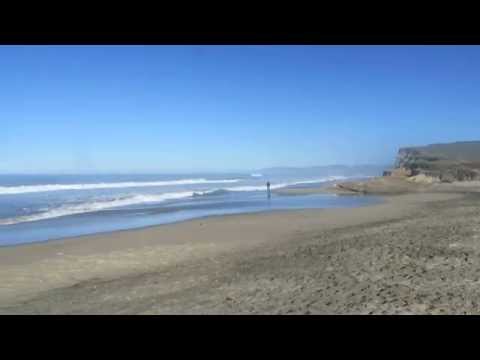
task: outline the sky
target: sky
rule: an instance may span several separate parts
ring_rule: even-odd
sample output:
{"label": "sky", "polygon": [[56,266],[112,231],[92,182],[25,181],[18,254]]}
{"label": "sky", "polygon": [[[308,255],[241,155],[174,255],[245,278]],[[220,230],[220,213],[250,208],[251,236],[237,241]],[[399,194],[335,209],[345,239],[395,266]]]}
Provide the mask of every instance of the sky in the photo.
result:
{"label": "sky", "polygon": [[277,166],[310,166],[340,164],[391,164],[399,147],[453,141],[480,140],[480,46],[0,46],[0,173],[35,173],[229,171],[256,169]]}

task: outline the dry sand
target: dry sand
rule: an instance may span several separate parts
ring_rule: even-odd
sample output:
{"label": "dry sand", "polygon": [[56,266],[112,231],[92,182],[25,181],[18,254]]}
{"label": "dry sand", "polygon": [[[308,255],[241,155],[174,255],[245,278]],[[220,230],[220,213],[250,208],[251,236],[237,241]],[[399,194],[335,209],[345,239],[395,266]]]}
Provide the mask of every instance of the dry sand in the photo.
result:
{"label": "dry sand", "polygon": [[463,186],[464,193],[422,193],[388,196],[384,204],[352,209],[304,210],[214,217],[181,223],[22,246],[0,248],[0,313],[9,314],[186,314],[368,314],[399,313],[403,314],[480,313],[480,194]]}

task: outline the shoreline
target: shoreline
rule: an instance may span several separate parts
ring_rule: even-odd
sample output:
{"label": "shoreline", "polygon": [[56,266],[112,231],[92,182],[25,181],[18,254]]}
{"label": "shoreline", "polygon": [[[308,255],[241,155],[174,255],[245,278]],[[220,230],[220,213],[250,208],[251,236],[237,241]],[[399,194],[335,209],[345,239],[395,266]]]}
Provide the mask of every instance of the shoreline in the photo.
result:
{"label": "shoreline", "polygon": [[[265,210],[251,211],[229,214],[208,215],[196,217],[191,219],[180,220],[153,225],[149,225],[131,228],[100,232],[68,237],[63,237],[38,241],[15,244],[0,245],[0,251],[5,248],[15,248],[24,247],[37,244],[43,244],[55,242],[62,242],[79,240],[94,236],[112,236],[123,233],[153,229],[165,226],[187,223],[192,221],[201,220],[206,220],[212,218],[226,218],[241,215],[249,215],[262,214],[290,212],[307,211],[317,211],[328,210],[332,208],[307,208],[303,209],[283,209]],[[358,207],[374,206],[378,204],[366,204]]]}
{"label": "shoreline", "polygon": [[[115,230],[91,233],[75,236],[61,237],[44,240],[13,244],[0,245],[0,249],[18,247],[54,242],[70,241],[98,235],[103,235],[107,236],[125,232],[155,228],[161,226],[179,224],[191,221],[220,217],[226,217],[240,215],[250,215],[254,214],[292,212],[309,210],[314,211],[321,211],[331,209],[339,209],[345,207],[326,207],[324,208],[312,208],[290,209],[280,209],[249,211],[233,213],[206,215],[163,223]],[[339,194],[326,191],[326,188],[318,187],[320,188],[314,188],[298,189],[301,190],[306,190],[306,192],[298,192],[293,189],[293,192],[283,192],[276,190],[274,192],[281,196],[291,196],[312,195],[316,195],[320,194],[332,196],[358,196],[358,194]],[[385,200],[381,195],[372,194],[364,195],[378,198],[382,204]],[[352,208],[373,206],[378,204],[367,204],[344,208]]]}
{"label": "shoreline", "polygon": [[[0,248],[0,313],[15,313],[11,306],[22,308],[26,304],[52,300],[52,294],[67,292],[97,283],[124,282],[136,277],[170,274],[175,277],[184,271],[192,278],[205,270],[196,263],[212,264],[227,259],[222,269],[227,269],[233,264],[266,251],[275,252],[284,246],[296,246],[321,233],[403,218],[422,204],[457,198],[463,196],[458,194],[411,194],[386,198],[383,203],[353,208],[294,210],[282,210],[258,213],[222,215],[176,223],[110,233],[84,236],[79,242],[73,238]],[[183,288],[186,282],[176,280],[161,282],[162,292],[170,293],[179,286]],[[58,313],[78,312],[73,309],[62,309],[58,303]],[[121,285],[117,288],[128,292],[129,286]],[[17,310],[21,313],[32,313],[28,310]]]}
{"label": "shoreline", "polygon": [[[381,202],[349,207],[308,208],[296,209],[279,209],[251,211],[229,214],[208,215],[197,217],[190,219],[181,220],[160,224],[143,226],[139,227],[87,234],[76,236],[58,238],[19,244],[3,245],[0,246],[0,264],[9,262],[2,255],[2,249],[9,250],[20,249],[34,250],[34,248],[52,247],[55,246],[62,247],[67,246],[72,242],[87,240],[94,238],[102,239],[107,237],[111,238],[124,235],[130,237],[142,232],[156,231],[160,231],[165,227],[172,227],[197,223],[203,224],[203,221],[207,222],[215,220],[222,221],[227,221],[231,218],[240,217],[247,217],[259,215],[289,215],[302,214],[306,212],[312,215],[320,215],[325,212],[373,207],[384,204],[389,200],[389,196],[368,195],[346,194],[339,195],[340,196],[374,196],[380,199]],[[311,194],[325,193],[323,189],[319,190],[314,189]],[[284,196],[296,196],[301,194],[292,193]]]}

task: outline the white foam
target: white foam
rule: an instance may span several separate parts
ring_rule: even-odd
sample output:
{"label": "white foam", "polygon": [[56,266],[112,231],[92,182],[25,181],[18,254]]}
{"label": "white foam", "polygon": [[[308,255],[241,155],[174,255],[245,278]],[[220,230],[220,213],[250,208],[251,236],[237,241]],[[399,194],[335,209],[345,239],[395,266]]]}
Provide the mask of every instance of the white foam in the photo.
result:
{"label": "white foam", "polygon": [[301,184],[320,183],[331,181],[348,179],[344,176],[330,176],[325,178],[320,179],[308,180],[295,182],[294,185]]}
{"label": "white foam", "polygon": [[[88,202],[80,204],[67,204],[56,208],[48,209],[44,212],[4,219],[0,219],[0,225],[10,225],[27,222],[43,220],[73,215],[113,209],[128,206],[149,203],[158,203],[163,201],[180,199],[211,194],[221,190],[237,192],[238,191],[266,191],[266,185],[260,186],[241,186],[222,188],[211,189],[203,191],[186,191],[165,193],[161,194],[137,195],[107,200],[100,200]],[[272,184],[270,188],[273,190],[299,184],[319,183],[347,178],[342,176],[331,176],[325,178],[287,183]],[[235,182],[238,180],[220,180],[220,182]]]}
{"label": "white foam", "polygon": [[0,195],[6,195],[56,191],[79,190],[107,189],[141,187],[150,187],[174,185],[205,184],[228,183],[234,183],[240,181],[239,179],[231,179],[209,180],[202,178],[197,179],[187,179],[163,181],[143,182],[128,182],[106,183],[78,184],[58,184],[36,185],[6,186],[0,186]]}
{"label": "white foam", "polygon": [[161,202],[168,200],[173,200],[191,197],[195,194],[202,195],[208,192],[190,191],[185,191],[183,192],[176,192],[153,195],[135,195],[133,196],[109,200],[93,201],[80,204],[68,205],[64,205],[56,208],[50,209],[44,212],[35,214],[20,216],[14,218],[0,219],[0,225],[11,225],[25,222],[29,222],[49,219],[72,215],[95,212],[103,210],[107,210],[132,205]]}
{"label": "white foam", "polygon": [[251,177],[263,177],[263,174],[257,173],[253,173],[252,172]]}
{"label": "white foam", "polygon": [[[282,188],[290,186],[302,184],[321,183],[331,181],[346,179],[346,177],[342,176],[329,176],[329,177],[317,179],[301,181],[286,183],[272,184],[270,187],[271,190]],[[225,188],[225,190],[232,191],[266,191],[266,185],[261,185],[259,186],[240,186]]]}

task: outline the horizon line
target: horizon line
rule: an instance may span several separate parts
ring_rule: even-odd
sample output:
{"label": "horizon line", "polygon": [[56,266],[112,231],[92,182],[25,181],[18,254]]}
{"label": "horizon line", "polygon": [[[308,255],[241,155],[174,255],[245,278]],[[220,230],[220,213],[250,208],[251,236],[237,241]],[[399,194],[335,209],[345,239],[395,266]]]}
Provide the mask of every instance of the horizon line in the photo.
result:
{"label": "horizon line", "polygon": [[268,170],[281,168],[298,169],[320,168],[335,167],[339,166],[348,167],[355,167],[376,166],[380,167],[389,166],[392,164],[369,163],[359,164],[342,164],[337,164],[304,166],[283,165],[249,169],[212,169],[190,170],[186,169],[182,170],[181,169],[159,170],[125,170],[121,171],[117,170],[105,170],[95,171],[89,170],[67,171],[56,170],[44,172],[28,171],[17,171],[13,172],[5,171],[0,171],[0,175],[102,175],[100,174],[109,175],[157,175],[183,173],[191,174],[204,173],[233,173],[256,172],[263,170]]}

